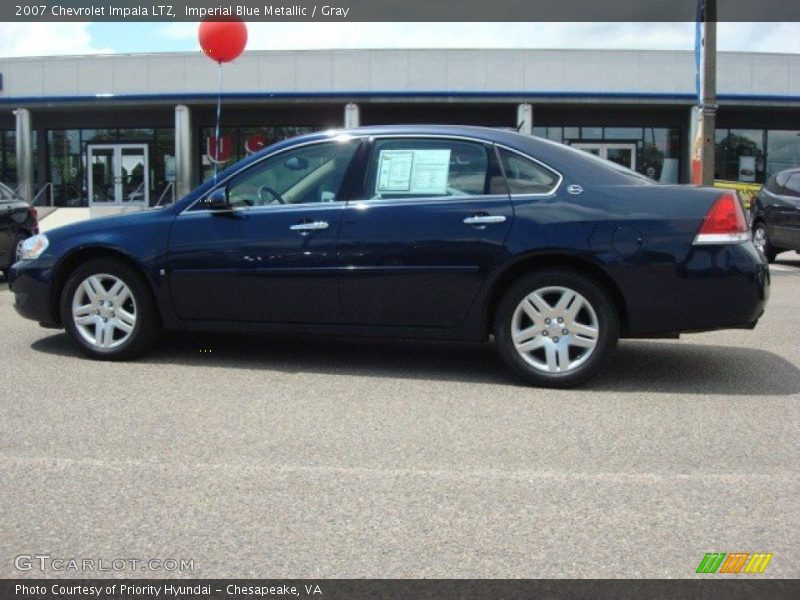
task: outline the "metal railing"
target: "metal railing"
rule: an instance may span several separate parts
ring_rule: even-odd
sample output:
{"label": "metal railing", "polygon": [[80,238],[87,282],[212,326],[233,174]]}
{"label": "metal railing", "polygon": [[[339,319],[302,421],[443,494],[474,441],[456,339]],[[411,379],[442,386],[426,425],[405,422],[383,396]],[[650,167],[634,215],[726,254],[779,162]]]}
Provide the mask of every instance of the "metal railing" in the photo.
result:
{"label": "metal railing", "polygon": [[142,182],[133,191],[128,194],[128,202],[136,202],[141,200],[136,200],[136,196],[142,195],[142,200],[144,200],[144,196],[143,191],[145,188],[144,182]]}
{"label": "metal railing", "polygon": [[46,182],[36,193],[33,197],[31,203],[32,206],[43,206],[39,203],[43,193],[47,191],[49,192],[47,197],[49,202],[45,206],[54,207],[54,184],[51,182]]}
{"label": "metal railing", "polygon": [[[158,207],[167,205],[175,202],[175,186],[174,182],[169,182],[159,197],[154,207]],[[164,200],[168,193],[170,193],[170,200],[167,204],[163,204]]]}

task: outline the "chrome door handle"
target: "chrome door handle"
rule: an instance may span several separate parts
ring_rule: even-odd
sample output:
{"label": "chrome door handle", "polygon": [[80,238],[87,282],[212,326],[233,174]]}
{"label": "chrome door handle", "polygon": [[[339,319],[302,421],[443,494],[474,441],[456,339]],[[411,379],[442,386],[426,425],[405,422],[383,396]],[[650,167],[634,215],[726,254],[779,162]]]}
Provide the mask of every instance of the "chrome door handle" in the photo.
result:
{"label": "chrome door handle", "polygon": [[502,223],[506,221],[506,217],[499,215],[475,215],[464,219],[463,223],[470,225],[478,225],[495,224]]}
{"label": "chrome door handle", "polygon": [[329,226],[328,222],[322,221],[315,221],[309,222],[300,223],[290,226],[290,230],[303,232],[306,231],[323,230],[328,228]]}

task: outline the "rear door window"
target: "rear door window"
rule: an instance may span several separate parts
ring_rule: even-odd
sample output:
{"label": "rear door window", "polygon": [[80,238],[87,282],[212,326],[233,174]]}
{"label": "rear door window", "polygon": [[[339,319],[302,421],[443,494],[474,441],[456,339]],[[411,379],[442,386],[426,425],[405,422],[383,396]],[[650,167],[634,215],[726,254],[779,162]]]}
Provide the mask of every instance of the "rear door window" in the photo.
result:
{"label": "rear door window", "polygon": [[370,199],[455,198],[503,194],[507,193],[500,169],[490,152],[491,148],[478,142],[444,139],[409,138],[405,139],[379,139],[375,141],[366,179],[365,197]]}

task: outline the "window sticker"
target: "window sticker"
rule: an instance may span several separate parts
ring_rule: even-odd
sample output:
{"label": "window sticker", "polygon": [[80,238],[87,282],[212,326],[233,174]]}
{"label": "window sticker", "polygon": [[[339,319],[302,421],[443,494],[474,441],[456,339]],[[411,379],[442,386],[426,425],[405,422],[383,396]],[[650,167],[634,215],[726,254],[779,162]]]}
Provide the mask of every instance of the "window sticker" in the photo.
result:
{"label": "window sticker", "polygon": [[403,194],[423,196],[432,195],[445,195],[447,191],[451,151],[450,149],[438,149],[436,150],[381,150],[379,155],[378,174],[376,184],[376,194]]}
{"label": "window sticker", "polygon": [[414,152],[403,150],[381,150],[379,157],[378,175],[376,189],[376,193],[399,192],[408,192],[410,190]]}

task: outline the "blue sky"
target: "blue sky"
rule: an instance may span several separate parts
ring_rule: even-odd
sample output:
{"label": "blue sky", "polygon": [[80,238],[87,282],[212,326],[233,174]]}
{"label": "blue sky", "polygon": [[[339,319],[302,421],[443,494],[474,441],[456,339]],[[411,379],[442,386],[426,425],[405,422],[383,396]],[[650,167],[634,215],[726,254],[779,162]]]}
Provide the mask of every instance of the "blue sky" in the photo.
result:
{"label": "blue sky", "polygon": [[[248,23],[250,34],[248,49],[454,47],[559,48],[693,49],[694,23],[279,23]],[[71,54],[186,51],[197,50],[197,23],[0,23],[0,56],[25,56]],[[800,52],[800,23],[720,23],[718,27],[718,48],[723,51]]]}

